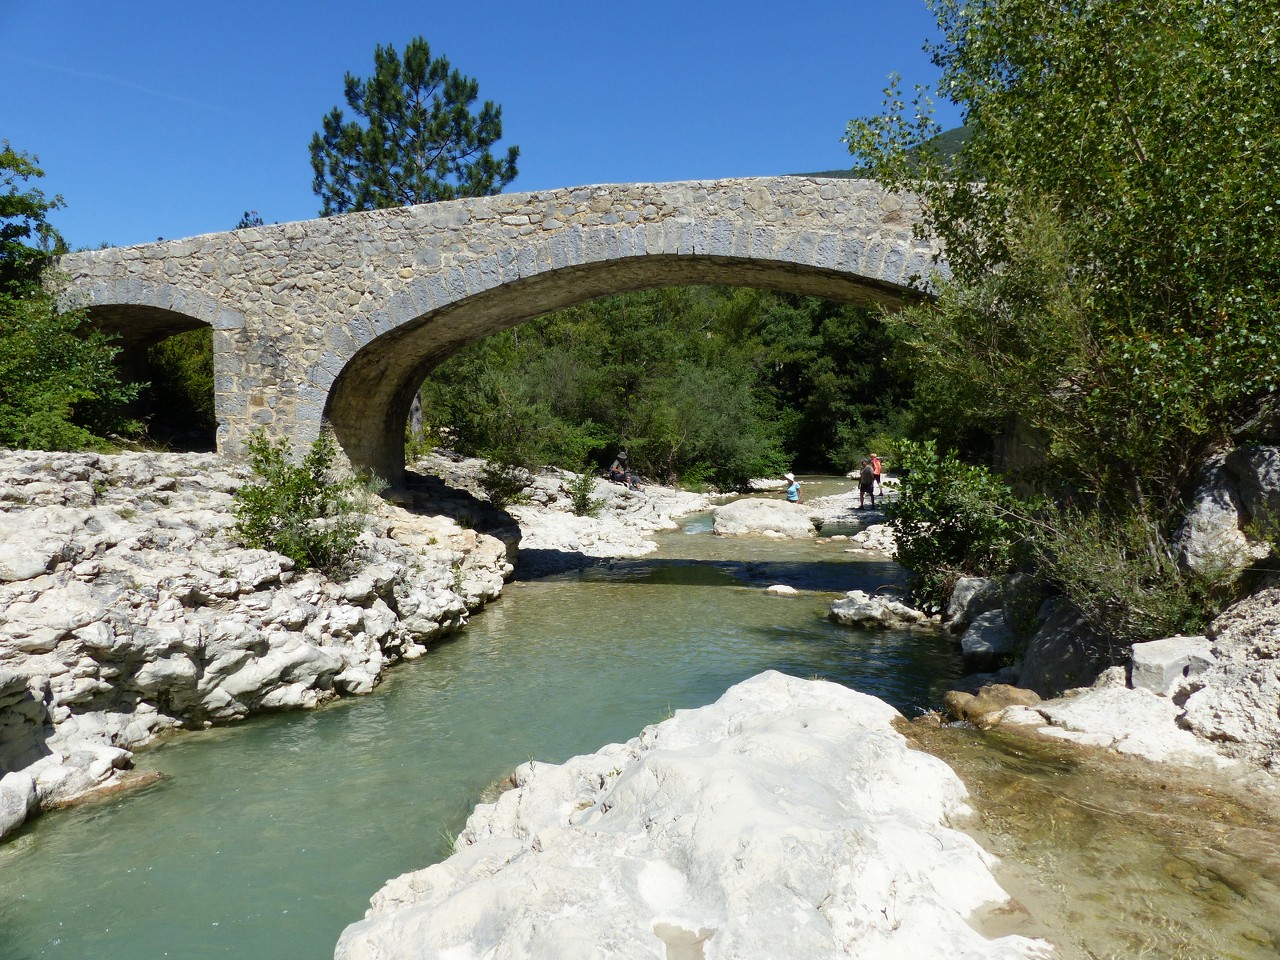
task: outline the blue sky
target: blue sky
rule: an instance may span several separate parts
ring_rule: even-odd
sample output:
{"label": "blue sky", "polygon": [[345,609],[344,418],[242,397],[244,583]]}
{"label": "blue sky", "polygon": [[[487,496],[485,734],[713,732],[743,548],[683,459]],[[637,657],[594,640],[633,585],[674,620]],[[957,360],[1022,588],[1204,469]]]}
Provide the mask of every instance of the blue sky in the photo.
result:
{"label": "blue sky", "polygon": [[[936,74],[921,48],[935,26],[922,0],[769,3],[648,0],[639,3],[525,2],[456,3],[310,0],[206,3],[90,0],[0,0],[0,138],[37,157],[46,174],[40,188],[67,201],[51,218],[73,248],[129,244],[231,229],[245,210],[258,210],[268,223],[315,218],[321,205],[312,190],[308,143],[327,111],[342,102],[343,74],[369,75],[376,44],[403,45],[418,34],[480,85],[480,96],[503,106],[504,145],[520,146],[519,175],[508,192],[600,183],[772,175],[849,167],[850,159],[840,137],[849,118],[877,111],[889,73],[896,71],[909,83],[932,82]],[[943,104],[938,117],[948,127],[957,123],[955,109]]]}

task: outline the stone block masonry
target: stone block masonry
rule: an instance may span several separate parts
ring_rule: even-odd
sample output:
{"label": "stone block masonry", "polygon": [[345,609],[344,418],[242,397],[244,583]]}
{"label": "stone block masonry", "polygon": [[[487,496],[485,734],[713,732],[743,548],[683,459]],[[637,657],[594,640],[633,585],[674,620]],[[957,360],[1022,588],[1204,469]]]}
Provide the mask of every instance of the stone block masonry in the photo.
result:
{"label": "stone block masonry", "polygon": [[255,429],[308,446],[328,420],[349,460],[395,482],[403,468],[403,426],[413,394],[431,368],[468,343],[556,309],[615,293],[668,285],[707,283],[764,287],[864,304],[895,304],[918,295],[912,283],[933,269],[935,248],[912,236],[920,212],[914,199],[890,193],[872,181],[774,178],[675,183],[599,185],[471,199],[346,215],[68,255],[58,265],[68,279],[65,300],[86,306],[97,323],[139,346],[205,323],[214,330],[215,396],[219,452],[236,454]]}

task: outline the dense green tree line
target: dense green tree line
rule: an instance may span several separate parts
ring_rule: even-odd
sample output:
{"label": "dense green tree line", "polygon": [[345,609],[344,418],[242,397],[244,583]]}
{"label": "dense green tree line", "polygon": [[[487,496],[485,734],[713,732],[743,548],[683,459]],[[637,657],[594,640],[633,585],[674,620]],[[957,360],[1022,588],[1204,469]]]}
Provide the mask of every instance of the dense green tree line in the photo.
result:
{"label": "dense green tree line", "polygon": [[925,90],[909,103],[894,82],[881,115],[851,122],[847,140],[866,171],[895,188],[914,191],[924,199],[928,231],[945,242],[951,277],[940,281],[938,303],[904,311],[889,322],[911,355],[922,405],[937,412],[939,439],[990,436],[1015,424],[1032,440],[1039,463],[1022,477],[1058,502],[991,505],[1023,514],[1025,536],[1042,574],[1069,594],[1102,631],[1131,640],[1197,625],[1223,595],[1179,566],[1171,540],[1198,467],[1213,450],[1249,437],[1250,425],[1275,407],[1280,366],[1280,230],[1280,146],[1273,107],[1280,92],[1280,8],[1268,0],[1082,0],[1054,5],[1028,0],[930,0],[943,37],[931,50],[943,93],[962,107],[969,137],[946,161],[928,147],[934,131]]}
{"label": "dense green tree line", "polygon": [[845,470],[873,439],[898,423],[907,386],[885,363],[891,346],[880,321],[867,311],[814,299],[745,288],[685,287],[617,295],[551,314],[480,342],[435,369],[422,390],[426,423],[436,436],[459,449],[514,464],[607,465],[620,445],[628,448],[633,467],[652,478],[733,486],[753,476],[775,475],[789,468]]}

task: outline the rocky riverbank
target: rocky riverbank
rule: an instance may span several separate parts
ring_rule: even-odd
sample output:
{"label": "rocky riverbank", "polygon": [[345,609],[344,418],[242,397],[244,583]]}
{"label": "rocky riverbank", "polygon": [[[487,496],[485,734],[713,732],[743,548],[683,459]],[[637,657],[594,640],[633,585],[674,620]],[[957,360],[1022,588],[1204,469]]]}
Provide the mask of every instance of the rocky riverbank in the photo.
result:
{"label": "rocky riverbank", "polygon": [[231,535],[234,490],[246,479],[242,467],[214,455],[119,454],[115,455],[2,452],[0,467],[0,836],[35,812],[120,783],[130,766],[131,751],[164,730],[232,721],[259,711],[315,706],[338,695],[368,693],[390,663],[423,654],[434,640],[464,624],[470,611],[497,595],[512,569],[507,541],[476,532],[447,517],[416,513],[379,501],[360,543],[360,562],[349,578],[335,582],[313,571],[301,572],[279,554],[237,547]]}
{"label": "rocky riverbank", "polygon": [[[528,577],[582,566],[601,560],[642,556],[657,550],[654,533],[678,529],[677,518],[711,508],[715,497],[652,484],[639,491],[599,478],[594,479],[590,497],[596,507],[584,516],[574,514],[570,485],[577,475],[549,466],[533,476],[520,502],[508,506],[505,512],[519,524],[519,576]],[[411,465],[417,473],[439,478],[454,492],[455,510],[467,511],[470,507],[457,501],[458,491],[473,505],[485,498],[480,480],[487,461],[434,450]],[[432,503],[444,503],[437,496]]]}
{"label": "rocky riverbank", "polygon": [[[1275,572],[1274,544],[1263,537],[1280,513],[1280,446],[1255,444],[1239,447],[1207,463],[1176,541],[1184,568],[1234,577],[1245,596],[1222,612],[1201,635],[1171,637],[1121,648],[1098,637],[1075,608],[1022,573],[1003,579],[961,578],[940,617],[929,617],[890,598],[853,593],[832,605],[832,619],[855,626],[946,628],[955,636],[961,654],[972,673],[947,701],[953,717],[978,724],[1202,769],[1276,790],[1280,764],[1280,575]],[[891,545],[875,526],[856,536],[861,546],[888,551]]]}
{"label": "rocky riverbank", "polygon": [[526,502],[499,511],[487,503],[478,481],[485,462],[436,452],[418,463],[405,488],[374,504],[352,573],[337,582],[268,551],[240,548],[232,538],[234,491],[248,478],[243,466],[214,455],[2,453],[0,457],[0,837],[31,815],[128,782],[132,751],[163,731],[235,721],[258,711],[315,707],[337,696],[369,693],[390,663],[424,654],[433,641],[465,624],[469,613],[498,595],[519,554],[521,576],[535,576],[615,557],[638,557],[656,549],[653,533],[676,528],[675,517],[707,508],[713,498],[655,486],[641,493],[597,479],[591,516],[574,516],[568,486],[574,475],[549,469],[534,477]]}

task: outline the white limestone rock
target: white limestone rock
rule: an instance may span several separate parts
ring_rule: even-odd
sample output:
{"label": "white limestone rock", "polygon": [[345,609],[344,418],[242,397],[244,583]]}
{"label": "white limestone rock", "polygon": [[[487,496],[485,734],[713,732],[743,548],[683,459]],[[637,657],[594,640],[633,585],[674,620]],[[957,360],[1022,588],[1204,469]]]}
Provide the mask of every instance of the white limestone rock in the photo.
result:
{"label": "white limestone rock", "polygon": [[[590,497],[599,504],[589,515],[575,516],[569,486],[579,475],[553,467],[532,476],[528,502],[509,506],[506,512],[518,522],[521,562],[531,568],[544,569],[580,565],[584,559],[629,558],[643,556],[658,549],[653,534],[678,528],[676,518],[709,508],[712,497],[650,483],[638,491],[595,477]],[[451,485],[484,498],[478,479],[486,464],[485,460],[434,452],[415,463],[416,468],[443,479]]]}
{"label": "white limestone rock", "polygon": [[22,824],[36,807],[38,800],[34,780],[27,771],[15,771],[3,774],[0,778],[0,836],[3,836]]}
{"label": "white limestone rock", "polygon": [[874,629],[907,629],[932,628],[938,625],[937,619],[922,611],[896,600],[886,597],[868,594],[860,589],[847,592],[845,597],[833,603],[830,613],[831,620],[846,626]]}
{"label": "white limestone rock", "polygon": [[[257,710],[315,706],[336,695],[372,690],[388,663],[424,652],[430,639],[464,623],[470,610],[497,595],[512,570],[504,543],[441,517],[422,516],[382,504],[359,543],[363,561],[347,580],[335,583],[270,551],[240,548],[231,541],[234,491],[246,477],[242,467],[212,455],[78,454],[0,451],[0,746],[0,771],[25,771],[35,785],[37,804],[62,803],[112,782],[134,748],[163,728],[239,719]],[[9,798],[6,811],[27,806]]]}
{"label": "white limestone rock", "polygon": [[[1181,527],[1175,538],[1180,560],[1187,568],[1198,573],[1216,574],[1222,571],[1240,571],[1256,560],[1269,554],[1269,545],[1249,540],[1243,530],[1249,515],[1242,502],[1239,479],[1219,460],[1208,465],[1202,473]],[[1267,502],[1260,490],[1255,475],[1250,486],[1252,499],[1260,506]],[[1237,457],[1238,464],[1245,461]]]}
{"label": "white limestone rock", "polygon": [[897,546],[893,526],[885,523],[875,523],[851,536],[852,549],[874,552],[890,557],[896,556]]}
{"label": "white limestone rock", "polygon": [[1069,690],[1089,685],[1104,670],[1113,664],[1111,645],[1095,633],[1083,616],[1075,607],[1061,598],[1054,597],[1042,604],[1038,617],[1040,626],[1028,641],[1019,666],[1018,685],[1033,690],[1046,699],[1056,697]]}
{"label": "white limestone rock", "polygon": [[1223,751],[1280,773],[1280,584],[1274,582],[1228,609],[1211,624],[1208,632],[1214,661],[1194,678],[1196,688],[1186,700],[1184,721],[1193,732],[1217,744]]}
{"label": "white limestone rock", "polygon": [[1179,725],[1181,710],[1172,700],[1149,691],[1110,687],[1077,690],[1057,699],[1046,701],[1032,707],[1010,707],[1005,712],[1000,725],[1033,727],[1044,735],[1089,746],[1102,747],[1155,762],[1170,762],[1188,766],[1224,770],[1239,769],[1238,763],[1222,755],[1210,744]]}
{"label": "white limestone rock", "polygon": [[1015,936],[987,940],[965,921],[979,907],[1008,900],[991,873],[993,859],[950,824],[970,813],[963,785],[940,760],[911,748],[891,725],[897,711],[874,698],[822,681],[804,681],[769,672],[733,687],[714,705],[677,714],[631,741],[556,765],[529,762],[517,770],[517,788],[475,811],[449,860],[390,881],[374,898],[365,919],[346,928],[336,948],[336,960],[384,960],[642,957],[771,958],[1023,958],[1051,956],[1048,944]]}
{"label": "white limestone rock", "polygon": [[[864,507],[859,505],[859,495],[856,490],[814,498],[803,501],[802,506],[816,526],[821,527],[831,523],[850,524],[866,528],[882,524],[886,517],[881,510],[871,505],[868,499]],[[877,497],[878,504],[884,502]]]}
{"label": "white limestone rock", "polygon": [[984,663],[990,663],[1014,652],[1016,648],[1016,639],[1007,624],[1003,609],[988,611],[977,616],[969,626],[961,638],[961,648],[963,657],[968,661]]}
{"label": "white limestone rock", "polygon": [[949,597],[943,618],[948,624],[949,628],[956,632],[965,631],[977,616],[1001,607],[1003,602],[1003,597],[999,582],[991,578],[983,577],[959,577]]}
{"label": "white limestone rock", "polygon": [[1248,519],[1253,522],[1266,523],[1280,521],[1280,446],[1249,445],[1237,448],[1226,455],[1225,466],[1237,478],[1237,488],[1241,503]]}
{"label": "white limestone rock", "polygon": [[816,529],[803,506],[778,499],[744,498],[715,508],[714,533],[721,536],[758,535],[781,539],[804,539],[816,536]]}
{"label": "white limestone rock", "polygon": [[1203,636],[1176,636],[1132,645],[1130,679],[1133,688],[1147,690],[1158,695],[1169,696],[1184,687],[1186,683],[1209,669],[1215,661],[1208,638]]}

